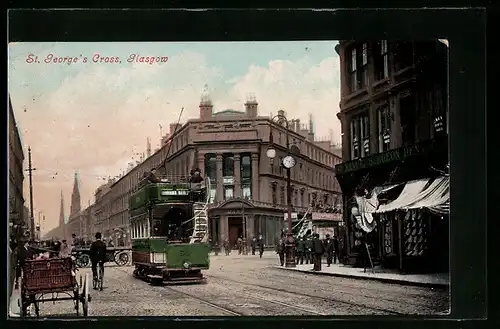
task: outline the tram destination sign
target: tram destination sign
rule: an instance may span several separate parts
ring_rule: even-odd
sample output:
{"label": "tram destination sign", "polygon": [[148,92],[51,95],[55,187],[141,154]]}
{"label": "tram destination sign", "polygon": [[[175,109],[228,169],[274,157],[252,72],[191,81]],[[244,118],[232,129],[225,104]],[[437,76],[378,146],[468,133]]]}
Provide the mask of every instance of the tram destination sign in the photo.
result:
{"label": "tram destination sign", "polygon": [[162,190],[161,193],[162,196],[184,196],[189,194],[189,191],[187,190]]}

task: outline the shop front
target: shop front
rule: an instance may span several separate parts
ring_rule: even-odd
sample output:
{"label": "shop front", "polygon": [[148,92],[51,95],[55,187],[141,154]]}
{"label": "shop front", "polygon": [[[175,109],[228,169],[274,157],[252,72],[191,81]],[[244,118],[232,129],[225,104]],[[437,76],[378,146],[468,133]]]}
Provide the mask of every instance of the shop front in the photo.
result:
{"label": "shop front", "polygon": [[[346,263],[353,266],[381,265],[385,267],[398,268],[403,271],[417,271],[440,270],[438,264],[447,263],[448,233],[446,228],[449,216],[449,179],[440,179],[448,165],[447,138],[441,138],[347,162],[336,166],[336,175],[343,192],[344,202],[343,218],[345,233]],[[440,260],[432,261],[429,255],[432,251],[442,255]],[[437,197],[439,191],[444,194]],[[437,192],[436,185],[440,188]]]}
{"label": "shop front", "polygon": [[276,240],[280,235],[284,227],[283,210],[274,208],[260,203],[255,203],[250,200],[241,198],[235,198],[213,205],[209,210],[209,230],[210,238],[213,243],[220,243],[227,238],[232,248],[236,247],[237,239],[241,237],[248,242],[254,237],[258,237],[260,233],[263,237],[266,248],[274,246]]}

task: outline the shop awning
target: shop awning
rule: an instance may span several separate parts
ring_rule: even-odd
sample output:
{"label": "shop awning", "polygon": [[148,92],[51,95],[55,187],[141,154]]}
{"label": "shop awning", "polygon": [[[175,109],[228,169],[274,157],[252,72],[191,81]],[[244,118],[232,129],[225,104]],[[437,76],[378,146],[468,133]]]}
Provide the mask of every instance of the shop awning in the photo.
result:
{"label": "shop awning", "polygon": [[398,198],[390,203],[384,205],[380,205],[373,213],[384,213],[396,210],[407,210],[412,209],[427,208],[434,212],[443,213],[449,213],[449,177],[437,177],[429,185],[430,179],[426,179],[411,181],[406,184]]}

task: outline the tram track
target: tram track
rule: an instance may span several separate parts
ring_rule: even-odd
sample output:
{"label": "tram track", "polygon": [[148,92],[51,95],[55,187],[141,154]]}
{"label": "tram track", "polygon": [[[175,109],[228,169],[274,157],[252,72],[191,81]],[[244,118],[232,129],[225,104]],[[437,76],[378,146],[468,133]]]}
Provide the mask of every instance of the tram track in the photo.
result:
{"label": "tram track", "polygon": [[[325,301],[325,302],[339,304],[337,303],[348,305],[352,307],[356,307],[378,312],[381,312],[393,315],[409,315],[406,313],[389,310],[383,308],[365,305],[358,303],[348,301],[330,297],[325,297],[317,296],[300,292],[287,290],[282,288],[272,287],[265,285],[250,283],[242,281],[227,278],[227,277],[210,274],[206,276],[209,282],[213,279],[222,281],[231,282],[255,288],[256,287],[273,291],[295,295],[313,299]],[[326,314],[316,314],[319,315],[328,315]],[[362,296],[365,297],[370,297],[368,296]]]}

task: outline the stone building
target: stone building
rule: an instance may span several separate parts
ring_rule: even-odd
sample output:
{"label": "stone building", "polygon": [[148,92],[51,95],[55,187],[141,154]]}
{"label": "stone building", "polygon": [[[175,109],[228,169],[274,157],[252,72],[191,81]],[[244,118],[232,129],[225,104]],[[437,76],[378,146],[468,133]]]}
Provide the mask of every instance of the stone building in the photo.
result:
{"label": "stone building", "polygon": [[[231,109],[215,112],[208,96],[203,96],[199,106],[199,118],[190,120],[183,125],[171,124],[169,134],[162,139],[161,148],[139,163],[130,167],[126,174],[96,190],[96,229],[113,231],[117,234],[128,234],[128,199],[143,174],[156,167],[159,174],[187,176],[192,168],[200,168],[204,177],[209,176],[211,202],[209,213],[210,237],[214,241],[228,237],[233,244],[239,235],[246,234],[249,239],[260,232],[264,235],[267,245],[272,245],[284,224],[284,212],[286,208],[286,172],[280,165],[280,159],[286,155],[285,140],[286,128],[271,121],[269,117],[257,116],[258,103],[255,98],[248,98],[243,112]],[[293,189],[292,202],[295,213],[304,213],[313,199],[318,198],[329,204],[340,202],[340,188],[336,180],[333,168],[342,161],[328,141],[315,141],[312,119],[308,126],[303,124],[297,119],[289,122],[290,143],[300,149],[296,165],[291,171]],[[277,155],[273,162],[267,157],[266,151],[270,145],[269,138],[271,129]]]}
{"label": "stone building", "polygon": [[[365,246],[359,242],[363,236],[368,245],[373,246],[372,257],[388,265],[402,268],[409,264],[423,264],[429,258],[412,256],[404,251],[404,242],[414,238],[405,239],[403,220],[397,220],[397,216],[387,220],[364,223],[360,205],[356,203],[355,198],[366,196],[379,188],[399,186],[391,191],[395,197],[410,181],[425,179],[429,181],[447,171],[448,159],[447,51],[447,46],[439,41],[421,41],[393,42],[385,40],[361,42],[350,40],[341,40],[335,49],[340,56],[341,70],[341,96],[339,118],[342,128],[342,151],[343,163],[336,166],[336,174],[342,189],[344,200],[344,220],[346,228],[346,247],[350,263],[358,262]],[[426,250],[433,250],[434,256],[446,264],[448,237],[446,230],[447,219],[433,222],[433,231],[424,240],[430,244],[420,246]],[[432,240],[441,242],[431,246]]]}
{"label": "stone building", "polygon": [[9,152],[8,156],[9,174],[9,226],[15,229],[29,230],[30,226],[30,221],[25,221],[24,219],[27,214],[29,219],[29,212],[25,214],[25,201],[23,192],[24,172],[23,168],[24,154],[22,144],[10,97],[9,95],[9,133],[8,137],[9,143]]}

